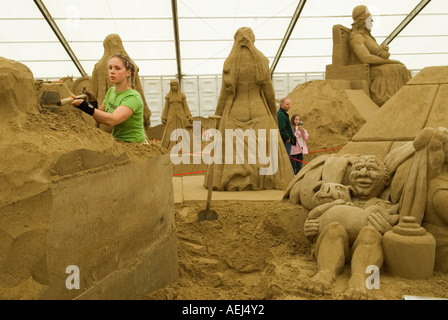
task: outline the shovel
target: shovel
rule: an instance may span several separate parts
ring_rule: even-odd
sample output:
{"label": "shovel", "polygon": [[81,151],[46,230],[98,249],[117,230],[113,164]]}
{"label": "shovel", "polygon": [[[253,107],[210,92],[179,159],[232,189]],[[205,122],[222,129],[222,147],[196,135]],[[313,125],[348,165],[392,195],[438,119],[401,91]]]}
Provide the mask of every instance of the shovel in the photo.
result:
{"label": "shovel", "polygon": [[[56,109],[56,108],[72,102],[76,99],[71,97],[65,98],[61,100],[58,92],[50,91],[43,91],[40,96],[40,106],[48,108],[52,110]],[[77,99],[83,99],[87,98],[87,94],[84,94],[76,96]]]}
{"label": "shovel", "polygon": [[209,169],[207,182],[207,186],[208,192],[207,197],[206,208],[205,210],[201,210],[198,214],[198,222],[205,220],[217,220],[218,218],[217,212],[214,210],[210,209],[211,197],[212,197],[213,181],[213,164],[209,164]]}

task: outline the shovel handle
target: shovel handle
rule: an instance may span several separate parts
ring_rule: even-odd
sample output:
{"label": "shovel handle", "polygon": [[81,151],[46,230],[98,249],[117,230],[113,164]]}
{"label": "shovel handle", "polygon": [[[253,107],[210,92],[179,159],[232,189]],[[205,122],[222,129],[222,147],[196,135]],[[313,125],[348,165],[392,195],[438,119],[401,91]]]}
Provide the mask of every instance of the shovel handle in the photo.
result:
{"label": "shovel handle", "polygon": [[[63,99],[57,104],[61,106],[66,104],[69,103],[73,102],[75,99],[71,97]],[[87,95],[86,94],[82,94],[77,96],[76,95],[76,99],[83,99],[87,98]]]}
{"label": "shovel handle", "polygon": [[208,174],[207,179],[207,188],[208,190],[207,195],[206,210],[208,213],[211,203],[212,194],[213,184],[213,174],[212,165],[214,164],[210,164],[208,168],[209,169],[207,173]]}

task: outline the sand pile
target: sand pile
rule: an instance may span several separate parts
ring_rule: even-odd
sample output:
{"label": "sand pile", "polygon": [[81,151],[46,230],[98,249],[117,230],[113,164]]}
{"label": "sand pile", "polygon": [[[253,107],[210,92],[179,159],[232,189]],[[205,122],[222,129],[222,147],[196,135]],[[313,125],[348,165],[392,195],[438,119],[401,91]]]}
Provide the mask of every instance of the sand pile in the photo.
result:
{"label": "sand pile", "polygon": [[127,162],[163,154],[166,150],[154,144],[146,145],[140,145],[132,143],[118,143],[107,133],[91,126],[84,122],[77,110],[69,111],[56,114],[45,109],[40,113],[29,113],[5,122],[1,125],[0,133],[3,138],[0,142],[0,151],[2,162],[0,185],[0,207],[6,204],[42,191],[54,179],[92,169],[97,169],[104,166]]}
{"label": "sand pile", "polygon": [[[45,291],[52,279],[51,275],[53,264],[48,261],[53,252],[47,251],[50,236],[54,236],[54,230],[59,230],[54,224],[53,208],[56,196],[64,193],[54,189],[56,184],[81,177],[85,177],[114,168],[122,168],[129,164],[144,163],[148,160],[169,152],[154,144],[144,145],[132,143],[119,143],[109,134],[86,123],[81,115],[81,111],[71,106],[65,106],[57,113],[41,108],[36,101],[37,89],[31,72],[26,66],[11,60],[0,58],[0,144],[0,235],[0,298],[9,299],[38,297]],[[85,199],[99,191],[86,188],[70,195],[74,199]],[[104,180],[101,193],[110,188]],[[129,177],[122,177],[123,184],[128,183]],[[68,200],[67,207],[74,203]],[[65,212],[67,217],[74,212]],[[167,181],[171,181],[169,171]],[[159,186],[163,191],[165,186]],[[117,181],[115,187],[121,183]],[[116,201],[121,200],[118,195]]]}
{"label": "sand pile", "polygon": [[[179,281],[147,296],[147,300],[188,300],[207,299],[211,300],[254,299],[285,300],[292,299],[297,300],[342,299],[342,294],[346,288],[350,273],[349,267],[337,278],[332,294],[328,296],[319,296],[306,291],[301,287],[315,272],[315,262],[311,256],[311,247],[301,231],[307,212],[303,207],[280,201],[265,202],[239,201],[212,201],[212,208],[218,212],[219,220],[197,222],[197,213],[205,208],[205,201],[191,201],[176,206],[176,216],[179,257]],[[402,299],[403,295],[448,298],[448,274],[437,273],[429,280],[409,280],[390,275],[381,269],[380,278],[380,289],[370,291],[371,299]]]}
{"label": "sand pile", "polygon": [[[291,117],[294,113],[300,114],[305,127],[309,134],[309,138],[307,142],[309,152],[333,149],[342,147],[349,142],[354,135],[363,126],[366,121],[352,101],[344,88],[344,82],[331,80],[318,80],[304,83],[297,86],[287,95],[291,102],[291,107],[288,113]],[[307,163],[320,154],[311,153],[303,158]]]}

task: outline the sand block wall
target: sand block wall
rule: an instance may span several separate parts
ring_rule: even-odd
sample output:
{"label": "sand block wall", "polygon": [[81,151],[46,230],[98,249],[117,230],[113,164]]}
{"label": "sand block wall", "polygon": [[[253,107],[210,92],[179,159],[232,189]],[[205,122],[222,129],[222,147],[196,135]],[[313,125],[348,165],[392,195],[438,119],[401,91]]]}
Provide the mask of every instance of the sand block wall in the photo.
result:
{"label": "sand block wall", "polygon": [[[171,167],[168,154],[137,162],[114,166],[108,169],[54,181],[49,189],[37,195],[3,208],[1,217],[2,227],[7,229],[1,231],[3,253],[0,249],[2,260],[2,274],[0,281],[0,299],[139,299],[154,290],[176,281],[178,276],[177,249],[175,233],[173,189],[171,179]],[[76,266],[79,270],[79,289],[67,289],[66,283],[72,272],[66,273],[69,266]],[[14,219],[17,223],[25,223],[30,230],[15,237],[13,230]],[[28,209],[29,219],[17,218],[23,208]]]}
{"label": "sand block wall", "polygon": [[0,299],[138,299],[156,289],[174,282],[178,276],[171,160],[165,149],[153,144],[119,143],[107,133],[86,123],[79,115],[79,111],[69,105],[66,109],[54,112],[47,108],[38,108],[38,90],[46,87],[51,91],[65,88],[64,96],[70,93],[65,84],[42,84],[37,89],[31,71],[20,63],[0,57],[0,83],[7,85],[0,87],[0,183]]}

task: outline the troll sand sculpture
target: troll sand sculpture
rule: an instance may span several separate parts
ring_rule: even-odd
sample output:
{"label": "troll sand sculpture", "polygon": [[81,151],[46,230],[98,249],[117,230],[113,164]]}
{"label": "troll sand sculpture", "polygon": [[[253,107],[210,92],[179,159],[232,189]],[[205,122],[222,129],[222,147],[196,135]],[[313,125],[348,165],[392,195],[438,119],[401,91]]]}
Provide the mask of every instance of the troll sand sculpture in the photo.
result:
{"label": "troll sand sculpture", "polygon": [[409,71],[400,61],[390,59],[389,47],[385,45],[380,46],[371,34],[373,20],[371,14],[366,6],[361,5],[354,8],[352,15],[353,19],[352,28],[348,42],[352,53],[350,57],[349,65],[358,64],[370,64],[370,78],[371,82],[369,87],[372,100],[377,104],[381,106],[388,100],[404,85],[411,79],[411,75]]}
{"label": "troll sand sculpture", "polygon": [[[317,272],[311,279],[306,289],[316,293],[328,293],[337,275],[343,271],[346,261],[351,261],[351,276],[346,294],[346,298],[362,298],[366,296],[365,277],[366,267],[371,265],[382,266],[383,256],[381,244],[381,235],[390,230],[398,222],[398,215],[394,209],[392,203],[378,198],[389,182],[387,169],[384,164],[374,156],[360,156],[353,164],[349,172],[349,189],[354,194],[349,203],[339,197],[345,193],[330,192],[333,198],[339,198],[313,209],[305,222],[304,229],[305,235],[315,241],[314,252],[317,262]],[[324,190],[317,191],[313,197],[321,201],[329,193]]]}
{"label": "troll sand sculpture", "polygon": [[[222,86],[215,115],[221,116],[219,127],[220,134],[224,137],[226,129],[240,130],[242,133],[253,129],[257,137],[256,142],[244,141],[244,149],[247,153],[262,143],[269,151],[271,146],[270,131],[277,130],[275,96],[269,71],[269,60],[254,46],[255,36],[250,28],[242,27],[234,34],[234,44],[229,55],[224,64]],[[236,160],[236,145],[233,146],[233,163],[213,164],[213,189],[218,190],[249,190],[272,189],[284,189],[293,176],[291,165],[282,142],[278,146],[278,169],[272,174],[260,175],[260,168],[268,167],[270,164],[261,164],[258,160],[253,164],[248,163],[248,156],[244,155],[244,163],[238,164]],[[261,142],[260,137],[261,128],[266,131],[266,141]],[[277,131],[278,141],[281,139]],[[276,154],[270,158],[276,158]]]}
{"label": "troll sand sculpture", "polygon": [[[371,155],[344,154],[340,156],[327,155],[316,158],[305,167],[306,172],[298,174],[293,180],[284,195],[295,203],[301,204],[310,211],[304,226],[304,233],[314,246],[314,253],[317,263],[317,271],[305,288],[315,293],[324,294],[330,291],[337,275],[343,271],[346,262],[351,262],[351,275],[345,297],[352,299],[365,298],[369,295],[365,284],[366,276],[366,268],[371,265],[381,268],[384,262],[387,270],[394,274],[413,279],[431,277],[433,270],[448,272],[448,129],[442,127],[436,128],[427,128],[420,131],[414,140],[390,151],[382,162],[378,157]],[[400,244],[395,243],[397,234],[401,235]]]}
{"label": "troll sand sculpture", "polygon": [[192,129],[193,119],[187,103],[185,94],[181,92],[178,80],[174,79],[170,81],[170,90],[165,98],[165,106],[162,115],[162,123],[166,125],[163,133],[162,142],[162,146],[170,150],[172,146],[178,142],[176,141],[170,141],[170,136],[173,131],[177,129],[186,129],[190,133],[190,141],[192,140]]}
{"label": "troll sand sculpture", "polygon": [[[91,88],[93,93],[96,97],[99,104],[103,103],[107,91],[113,86],[108,76],[108,61],[111,55],[115,53],[120,53],[128,55],[118,34],[110,34],[103,40],[104,53],[101,59],[96,63],[93,71],[91,81]],[[141,94],[144,105],[144,128],[147,133],[150,126],[150,120],[151,112],[147,104],[143,91],[142,85],[139,77],[138,66],[134,76],[133,83],[135,89]],[[100,124],[100,128],[111,133],[111,128]]]}

